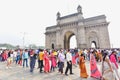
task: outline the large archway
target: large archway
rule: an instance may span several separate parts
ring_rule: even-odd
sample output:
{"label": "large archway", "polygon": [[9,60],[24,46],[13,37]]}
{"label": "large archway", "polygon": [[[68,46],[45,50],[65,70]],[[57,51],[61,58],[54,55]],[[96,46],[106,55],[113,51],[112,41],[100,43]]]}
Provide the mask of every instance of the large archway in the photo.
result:
{"label": "large archway", "polygon": [[75,34],[73,32],[69,31],[65,33],[64,38],[64,49],[69,49],[70,47],[70,41],[71,37],[75,36]]}
{"label": "large archway", "polygon": [[[61,16],[60,12],[57,13],[56,25],[50,26],[46,28],[45,36],[46,38],[46,42],[45,47],[49,49],[53,48],[58,49],[62,48],[66,49],[70,48],[70,39],[74,34],[76,37],[77,48],[81,48],[82,49],[87,48],[91,48],[91,43],[95,45],[96,48],[110,48],[110,43],[108,29],[109,22],[106,21],[106,16],[104,15],[94,16],[96,17],[85,18],[83,17],[82,8],[80,5],[77,8],[77,12],[75,13],[64,16]],[[53,43],[54,43],[54,46],[53,44],[51,48],[51,44]]]}

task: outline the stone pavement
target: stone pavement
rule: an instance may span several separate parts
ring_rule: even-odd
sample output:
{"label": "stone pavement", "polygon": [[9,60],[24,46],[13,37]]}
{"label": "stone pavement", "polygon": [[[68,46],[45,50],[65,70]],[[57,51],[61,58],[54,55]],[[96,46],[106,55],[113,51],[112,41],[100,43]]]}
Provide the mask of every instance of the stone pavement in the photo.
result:
{"label": "stone pavement", "polygon": [[[64,74],[62,75],[59,73],[58,72],[56,68],[55,72],[47,73],[39,73],[39,69],[37,69],[37,65],[36,64],[36,68],[35,68],[33,73],[30,73],[29,68],[24,68],[21,66],[14,64],[12,64],[12,68],[6,69],[6,62],[0,62],[0,80],[98,80],[90,77],[86,78],[88,79],[80,78],[80,73],[79,66],[75,67],[74,65],[73,67],[73,71],[74,75],[70,75],[66,76]],[[90,74],[90,68],[89,63],[87,60],[86,65],[88,74]],[[97,63],[100,70],[100,67],[101,63]],[[64,66],[64,72],[65,70],[66,66],[65,68]],[[119,71],[120,73],[120,68]],[[120,67],[120,64],[119,65]]]}

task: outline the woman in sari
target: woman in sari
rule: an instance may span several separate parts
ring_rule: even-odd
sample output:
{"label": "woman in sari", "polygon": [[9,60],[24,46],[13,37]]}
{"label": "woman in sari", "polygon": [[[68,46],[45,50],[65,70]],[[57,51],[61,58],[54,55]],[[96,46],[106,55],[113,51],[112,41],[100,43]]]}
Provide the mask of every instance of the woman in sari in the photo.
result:
{"label": "woman in sari", "polygon": [[55,71],[55,68],[57,64],[56,59],[56,55],[55,57],[53,50],[51,54],[50,53],[51,65],[51,71]]}
{"label": "woman in sari", "polygon": [[118,67],[119,69],[117,61],[116,51],[112,51],[111,55],[109,56],[110,58],[111,63],[112,67],[116,74],[119,79],[120,80],[120,77],[118,71]]}
{"label": "woman in sari", "polygon": [[96,62],[95,55],[94,57],[95,51],[93,51],[90,55],[90,67],[91,73],[91,77],[98,79],[101,79],[102,77],[102,76],[99,70],[98,69]]}
{"label": "woman in sari", "polygon": [[49,58],[47,51],[44,51],[44,72],[46,73],[50,72],[50,69]]}
{"label": "woman in sari", "polygon": [[117,58],[116,52],[114,51],[113,51],[110,56],[110,60],[113,64],[114,62],[114,64],[118,70]]}
{"label": "woman in sari", "polygon": [[80,77],[85,78],[89,77],[88,76],[86,69],[85,63],[84,56],[82,53],[79,59],[79,63],[80,71]]}
{"label": "woman in sari", "polygon": [[109,59],[107,55],[107,53],[104,53],[102,65],[102,71],[103,79],[106,80],[116,80],[115,75],[114,75],[112,67]]}
{"label": "woman in sari", "polygon": [[73,55],[72,58],[72,64],[75,65],[76,65],[75,55]]}

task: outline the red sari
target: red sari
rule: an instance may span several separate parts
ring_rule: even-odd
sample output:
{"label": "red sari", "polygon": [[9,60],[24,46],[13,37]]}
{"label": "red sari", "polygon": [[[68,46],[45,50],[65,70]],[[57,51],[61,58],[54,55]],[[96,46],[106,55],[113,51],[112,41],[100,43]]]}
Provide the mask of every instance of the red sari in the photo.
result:
{"label": "red sari", "polygon": [[102,75],[98,69],[96,62],[96,60],[93,54],[90,54],[90,64],[91,76],[92,77],[99,79],[101,79]]}
{"label": "red sari", "polygon": [[50,72],[50,69],[49,58],[47,53],[45,53],[44,56],[44,71],[46,72]]}
{"label": "red sari", "polygon": [[75,56],[72,56],[72,64],[76,64]]}
{"label": "red sari", "polygon": [[56,57],[52,52],[50,58],[51,56],[51,63],[52,65],[50,66],[55,67],[56,67],[57,63],[56,62]]}

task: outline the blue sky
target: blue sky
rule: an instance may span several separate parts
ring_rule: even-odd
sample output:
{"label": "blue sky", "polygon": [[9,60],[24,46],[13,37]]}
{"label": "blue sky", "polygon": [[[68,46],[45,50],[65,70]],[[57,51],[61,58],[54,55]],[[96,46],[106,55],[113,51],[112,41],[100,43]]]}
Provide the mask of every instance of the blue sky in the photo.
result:
{"label": "blue sky", "polygon": [[[44,46],[45,44],[45,35],[44,35],[46,27],[51,26],[56,24],[56,14],[58,11],[62,14],[60,15],[63,16],[73,13],[77,12],[76,7],[81,4],[83,12],[83,16],[86,18],[100,15],[105,14],[107,18],[106,18],[109,23],[110,21],[109,28],[109,32],[111,45],[113,45],[113,47],[120,47],[120,40],[119,36],[120,32],[119,30],[120,25],[119,23],[120,13],[119,9],[120,5],[119,4],[119,0],[0,0],[0,39],[0,43],[9,43],[15,45],[23,45],[23,35],[25,39],[25,45],[34,44]],[[22,34],[25,32],[25,35]]]}

